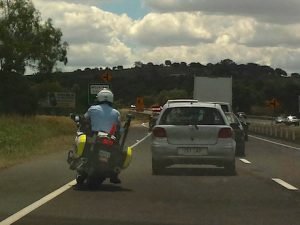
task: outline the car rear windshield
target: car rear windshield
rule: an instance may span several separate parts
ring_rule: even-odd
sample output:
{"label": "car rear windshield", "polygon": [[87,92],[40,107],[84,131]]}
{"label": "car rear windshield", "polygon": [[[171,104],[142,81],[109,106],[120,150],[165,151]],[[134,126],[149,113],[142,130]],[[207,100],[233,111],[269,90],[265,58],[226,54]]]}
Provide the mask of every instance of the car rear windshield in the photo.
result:
{"label": "car rear windshield", "polygon": [[224,125],[225,123],[220,113],[217,109],[213,108],[203,107],[173,107],[175,108],[170,108],[166,110],[162,116],[161,120],[159,122],[160,125]]}

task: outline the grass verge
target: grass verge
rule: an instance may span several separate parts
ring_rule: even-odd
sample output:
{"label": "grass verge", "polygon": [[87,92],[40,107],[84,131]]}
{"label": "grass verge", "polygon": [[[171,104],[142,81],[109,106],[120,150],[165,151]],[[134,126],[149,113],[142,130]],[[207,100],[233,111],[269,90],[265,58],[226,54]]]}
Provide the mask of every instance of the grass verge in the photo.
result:
{"label": "grass verge", "polygon": [[0,116],[0,169],[8,167],[34,158],[34,157],[48,153],[68,150],[72,146],[74,139],[74,131],[77,129],[74,123],[69,117],[43,116],[26,117],[16,116]]}

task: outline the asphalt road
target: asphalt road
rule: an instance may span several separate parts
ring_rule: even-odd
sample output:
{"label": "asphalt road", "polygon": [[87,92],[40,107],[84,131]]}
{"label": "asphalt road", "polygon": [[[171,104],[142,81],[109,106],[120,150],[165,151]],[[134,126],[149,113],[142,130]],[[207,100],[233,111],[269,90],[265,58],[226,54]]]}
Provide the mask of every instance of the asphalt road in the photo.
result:
{"label": "asphalt road", "polygon": [[[273,181],[272,178],[278,178],[300,189],[300,149],[294,148],[288,148],[264,141],[251,136],[246,146],[246,162],[236,158],[237,170],[237,176],[228,176],[222,169],[211,167],[175,167],[167,169],[165,174],[160,176],[152,176],[151,171],[150,137],[146,139],[134,148],[134,156],[131,166],[121,174],[122,185],[112,185],[106,182],[97,190],[91,191],[87,189],[78,190],[72,187],[55,198],[23,217],[13,224],[20,224],[32,225],[36,224],[51,225],[58,224],[107,225],[156,225],[160,224],[184,225],[188,224],[211,225],[299,225],[300,217],[300,190],[290,190]],[[9,169],[0,172],[0,221],[13,214],[74,179],[74,173],[68,170],[65,160],[66,153],[52,155]],[[131,128],[126,145],[131,146],[148,134],[144,126]]]}

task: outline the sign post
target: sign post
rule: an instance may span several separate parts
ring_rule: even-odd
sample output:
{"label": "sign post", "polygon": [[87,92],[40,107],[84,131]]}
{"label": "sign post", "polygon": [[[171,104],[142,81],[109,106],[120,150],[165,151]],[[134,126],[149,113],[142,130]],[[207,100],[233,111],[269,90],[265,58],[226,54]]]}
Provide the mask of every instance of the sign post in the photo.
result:
{"label": "sign post", "polygon": [[104,88],[106,88],[110,89],[110,85],[109,84],[97,83],[91,83],[90,85],[89,83],[88,92],[88,101],[89,105],[91,105],[95,102],[97,94],[100,93],[98,92]]}
{"label": "sign post", "polygon": [[137,97],[136,102],[136,111],[141,112],[145,111],[144,110],[144,101],[143,97]]}
{"label": "sign post", "polygon": [[[275,98],[271,99],[272,100],[266,102],[266,105],[271,108],[273,109],[273,115],[275,118],[275,109],[279,107],[280,105],[280,104],[276,98]],[[273,119],[271,123],[273,123],[274,120]]]}
{"label": "sign post", "polygon": [[76,96],[74,92],[49,92],[48,95],[48,102],[49,106],[59,108],[75,108]]}

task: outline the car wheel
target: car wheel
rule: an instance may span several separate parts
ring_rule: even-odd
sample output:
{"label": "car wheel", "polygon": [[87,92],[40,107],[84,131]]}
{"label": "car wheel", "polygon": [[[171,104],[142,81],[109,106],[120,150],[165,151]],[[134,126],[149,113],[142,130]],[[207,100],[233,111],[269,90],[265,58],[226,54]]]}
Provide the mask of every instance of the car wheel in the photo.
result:
{"label": "car wheel", "polygon": [[235,160],[231,161],[233,162],[228,163],[224,166],[225,168],[225,169],[229,175],[236,175],[236,171]]}
{"label": "car wheel", "polygon": [[245,143],[243,143],[243,146],[242,144],[238,150],[237,148],[236,155],[237,156],[245,156]]}
{"label": "car wheel", "polygon": [[162,173],[165,168],[165,167],[163,163],[152,159],[152,174],[154,175],[158,175],[162,174]]}

